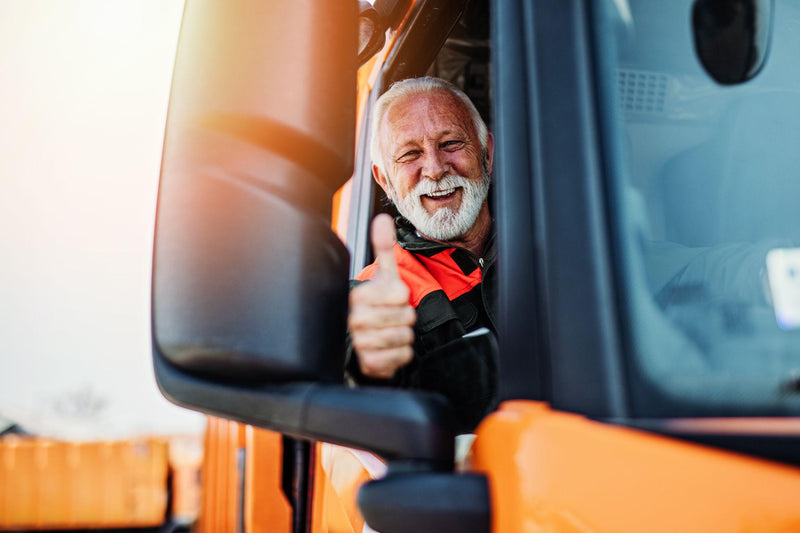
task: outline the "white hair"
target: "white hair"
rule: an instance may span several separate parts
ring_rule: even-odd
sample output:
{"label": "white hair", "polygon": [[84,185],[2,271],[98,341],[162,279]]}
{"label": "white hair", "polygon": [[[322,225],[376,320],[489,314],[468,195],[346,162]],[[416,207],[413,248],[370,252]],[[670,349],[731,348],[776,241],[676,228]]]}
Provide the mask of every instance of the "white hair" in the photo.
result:
{"label": "white hair", "polygon": [[485,159],[486,158],[488,131],[487,127],[474,104],[464,92],[453,84],[440,78],[427,77],[411,78],[395,82],[390,89],[380,96],[374,105],[370,130],[370,154],[372,161],[384,175],[387,175],[385,163],[383,158],[380,134],[380,128],[387,111],[398,99],[408,96],[419,94],[430,94],[436,91],[443,90],[455,96],[464,103],[472,118]]}

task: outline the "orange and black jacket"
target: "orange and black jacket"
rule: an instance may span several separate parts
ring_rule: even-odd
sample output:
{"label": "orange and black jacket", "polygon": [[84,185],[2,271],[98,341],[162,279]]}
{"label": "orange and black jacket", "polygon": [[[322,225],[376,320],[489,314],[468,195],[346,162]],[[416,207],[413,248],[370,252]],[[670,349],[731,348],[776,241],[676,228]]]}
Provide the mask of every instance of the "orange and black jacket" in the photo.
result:
{"label": "orange and black jacket", "polygon": [[[396,220],[398,240],[394,250],[399,274],[410,290],[410,304],[417,310],[413,362],[399,370],[391,380],[379,380],[367,378],[360,373],[352,348],[348,345],[347,373],[352,380],[361,385],[379,385],[428,390],[441,393],[449,399],[457,414],[459,430],[465,432],[472,431],[477,424],[494,405],[496,394],[496,365],[493,354],[484,350],[469,349],[463,340],[465,334],[484,327],[496,336],[496,250],[494,233],[489,239],[482,257],[477,257],[466,249],[433,242],[418,236],[412,225],[401,217]],[[352,283],[353,286],[370,279],[378,266],[374,263],[365,268]]]}

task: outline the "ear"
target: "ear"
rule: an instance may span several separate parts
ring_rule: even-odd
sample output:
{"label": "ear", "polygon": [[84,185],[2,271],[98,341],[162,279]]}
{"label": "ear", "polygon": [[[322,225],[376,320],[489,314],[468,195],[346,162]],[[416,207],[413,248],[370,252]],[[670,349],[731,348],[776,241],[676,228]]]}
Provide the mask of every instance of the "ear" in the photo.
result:
{"label": "ear", "polygon": [[493,134],[491,132],[487,132],[486,155],[486,170],[491,174],[493,162],[494,142]]}
{"label": "ear", "polygon": [[379,168],[377,165],[373,164],[372,169],[373,176],[378,185],[382,188],[388,198],[393,201],[388,184],[388,179]]}

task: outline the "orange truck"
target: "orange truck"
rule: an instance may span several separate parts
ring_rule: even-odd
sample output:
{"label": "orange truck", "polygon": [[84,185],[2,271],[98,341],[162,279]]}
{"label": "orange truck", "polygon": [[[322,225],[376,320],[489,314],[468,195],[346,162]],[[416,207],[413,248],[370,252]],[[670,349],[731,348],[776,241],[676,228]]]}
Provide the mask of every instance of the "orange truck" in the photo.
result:
{"label": "orange truck", "polygon": [[[186,5],[175,67],[160,183],[152,283],[153,362],[158,386],[172,402],[209,414],[200,528],[204,531],[379,532],[784,532],[800,530],[800,183],[800,0],[376,0],[374,5],[350,1],[194,0]],[[428,74],[447,78],[465,89],[497,138],[492,208],[499,243],[498,338],[481,347],[498,360],[499,405],[470,436],[455,436],[448,402],[431,392],[347,387],[342,382],[349,278],[372,260],[367,237],[370,218],[388,208],[371,178],[368,141],[372,102],[396,80]]]}

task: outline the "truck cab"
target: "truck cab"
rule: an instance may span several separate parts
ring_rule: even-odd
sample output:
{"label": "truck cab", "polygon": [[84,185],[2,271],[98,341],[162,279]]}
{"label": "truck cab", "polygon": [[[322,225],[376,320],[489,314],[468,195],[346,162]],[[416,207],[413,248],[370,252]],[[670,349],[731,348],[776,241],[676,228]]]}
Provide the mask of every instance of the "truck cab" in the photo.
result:
{"label": "truck cab", "polygon": [[[799,494],[800,382],[800,181],[796,177],[800,136],[800,79],[795,68],[800,32],[800,2],[760,0],[591,0],[549,1],[478,0],[294,3],[255,1],[230,4],[191,2],[186,8],[176,64],[162,167],[153,269],[153,349],[156,380],[169,400],[211,415],[236,442],[226,453],[240,453],[241,482],[223,485],[232,519],[249,531],[616,531],[787,531],[800,528]],[[498,403],[458,454],[448,402],[431,392],[347,387],[342,382],[348,280],[371,261],[368,226],[375,213],[390,210],[372,179],[368,145],[371,103],[396,80],[428,74],[452,80],[473,99],[496,138],[492,209],[498,242]]]}

